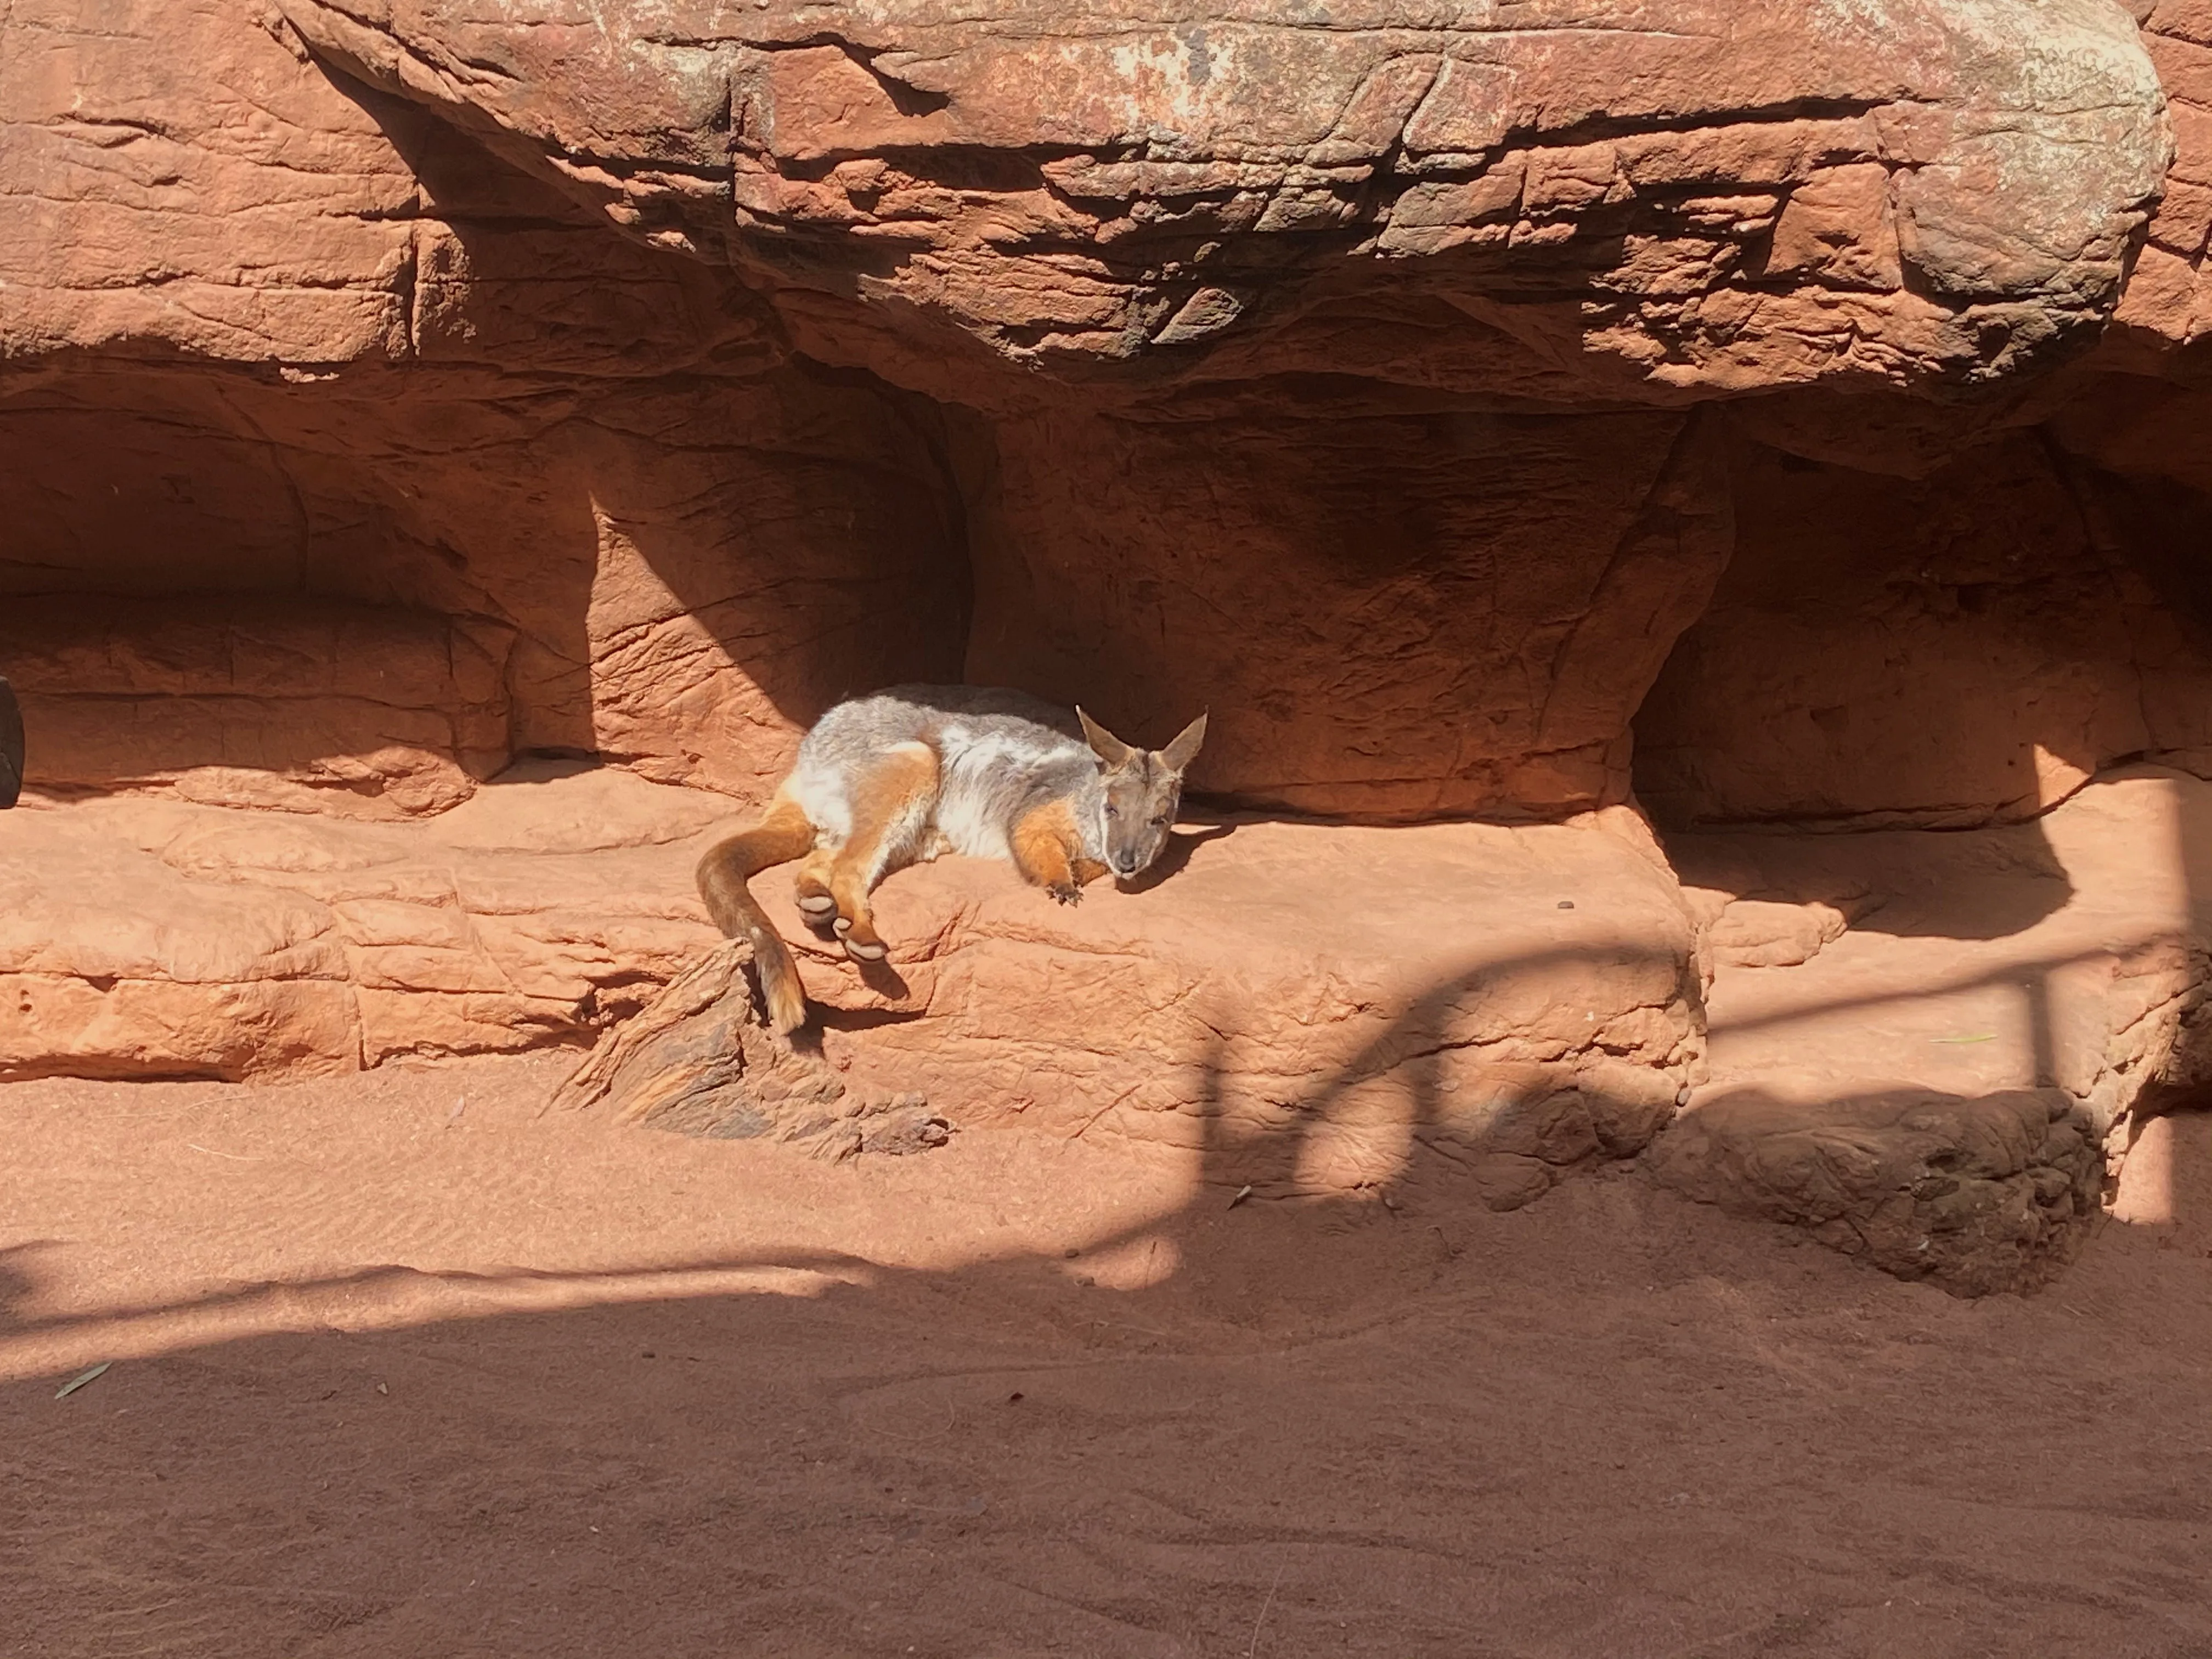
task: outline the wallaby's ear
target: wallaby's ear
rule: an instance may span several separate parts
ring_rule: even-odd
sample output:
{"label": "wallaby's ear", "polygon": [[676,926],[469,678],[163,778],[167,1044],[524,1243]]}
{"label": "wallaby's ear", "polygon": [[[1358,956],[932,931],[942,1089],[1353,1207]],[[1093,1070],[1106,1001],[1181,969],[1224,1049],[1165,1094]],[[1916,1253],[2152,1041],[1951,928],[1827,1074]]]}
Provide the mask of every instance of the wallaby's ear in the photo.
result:
{"label": "wallaby's ear", "polygon": [[1163,762],[1173,771],[1179,775],[1184,772],[1200,748],[1207,724],[1208,713],[1202,713],[1158,753]]}
{"label": "wallaby's ear", "polygon": [[1075,710],[1087,741],[1096,755],[1109,767],[1118,768],[1127,764],[1135,751],[1092,720],[1079,705]]}

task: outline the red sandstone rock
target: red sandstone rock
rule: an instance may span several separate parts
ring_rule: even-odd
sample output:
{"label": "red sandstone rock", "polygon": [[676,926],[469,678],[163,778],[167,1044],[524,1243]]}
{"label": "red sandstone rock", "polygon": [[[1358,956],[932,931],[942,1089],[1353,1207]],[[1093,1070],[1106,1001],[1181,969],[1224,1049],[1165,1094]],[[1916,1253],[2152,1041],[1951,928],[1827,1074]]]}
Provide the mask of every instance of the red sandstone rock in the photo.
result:
{"label": "red sandstone rock", "polygon": [[[2212,609],[2202,594],[2212,415],[2196,361],[2212,152],[2201,7],[2061,2],[1640,0],[1436,20],[1379,0],[1330,16],[902,9],[230,0],[16,1],[0,26],[0,647],[29,709],[33,803],[0,824],[0,1061],[8,1073],[256,1074],[585,1039],[648,998],[707,942],[687,869],[705,825],[768,790],[805,725],[841,694],[902,678],[1018,682],[1143,734],[1213,709],[1196,784],[1233,803],[1369,820],[1595,817],[1520,828],[1241,823],[1155,890],[1054,913],[1003,871],[941,865],[885,890],[906,994],[888,998],[818,953],[806,966],[850,1076],[985,1120],[1018,1110],[1072,1132],[1229,1135],[1269,1192],[1385,1183],[1460,1166],[1501,1203],[1650,1137],[1693,1071],[1705,1028],[1687,975],[1864,973],[1871,886],[1807,894],[1705,871],[1688,894],[1621,829],[1632,790],[1668,823],[1972,826],[2035,817],[2130,757],[2211,769]],[[2200,960],[2185,927],[2148,954],[2087,954],[2057,974],[2062,1088],[2102,1126],[2147,1087],[2197,1079]],[[1961,1284],[2008,1238],[2039,1261],[2065,1237],[1995,1229],[1943,1269]],[[591,752],[620,769],[539,783],[542,751]],[[2002,1202],[2050,1184],[2033,1155],[1990,1175]],[[1787,1057],[1770,1053],[1733,1082],[1781,1097]],[[1915,1080],[1970,1101],[2039,1080]],[[1840,1073],[1807,1096],[1814,1109],[1867,1093]]]}
{"label": "red sandstone rock", "polygon": [[1727,556],[1733,526],[1716,428],[1702,419],[1650,413],[1574,417],[1464,415],[1348,422],[1288,410],[1187,423],[1097,415],[1043,417],[1004,429],[976,547],[977,605],[966,664],[971,681],[1023,684],[1097,710],[1116,728],[1168,735],[1200,707],[1213,709],[1193,786],[1252,804],[1401,820],[1484,811],[1547,817],[1618,802],[1627,789],[1626,726],[1680,630],[1701,610]]}
{"label": "red sandstone rock", "polygon": [[2052,1278],[2077,1251],[2105,1182],[2104,1160],[2063,1091],[2049,1089],[2007,1091],[1969,1099],[1926,1091],[1897,1090],[1851,1099],[1788,1100],[1756,1090],[1711,1098],[1667,1134],[1652,1161],[1661,1179],[1691,1196],[1736,1211],[1804,1226],[1822,1242],[1909,1279],[1929,1279],[1961,1295],[2033,1289]]}
{"label": "red sandstone rock", "polygon": [[[1713,891],[1803,896],[1809,925],[1833,908],[1820,896],[1856,892],[1855,920],[1802,963],[1720,948],[1708,997],[1709,1076],[1654,1154],[1662,1178],[1702,1200],[1809,1226],[1826,1242],[1898,1273],[1967,1293],[2034,1286],[2069,1261],[2132,1133],[2128,1114],[2201,1091],[2212,1076],[2203,1025],[2207,940],[2212,940],[2212,783],[2162,769],[2134,768],[2096,781],[2037,823],[1970,832],[1895,831],[1858,836],[1674,836],[1669,846],[1688,878]],[[1719,947],[1732,903],[1710,939]]]}
{"label": "red sandstone rock", "polygon": [[474,779],[505,764],[510,733],[502,671],[512,635],[425,614],[234,597],[210,601],[117,601],[93,611],[73,595],[15,600],[0,617],[0,653],[14,672],[37,744],[28,776],[33,787],[104,789],[167,784],[180,794],[212,804],[385,815],[439,811],[468,798]]}
{"label": "red sandstone rock", "polygon": [[665,981],[701,937],[684,849],[668,843],[696,830],[720,811],[714,797],[657,787],[611,771],[539,782],[526,769],[423,824],[381,824],[252,812],[125,797],[56,808],[32,799],[9,816],[0,852],[0,963],[13,993],[0,1003],[0,1066],[9,1075],[236,1076],[354,1069],[400,1054],[507,1051],[582,1034],[635,1000],[637,984]]}
{"label": "red sandstone rock", "polygon": [[[1379,5],[1353,30],[1237,15],[1123,30],[1103,17],[986,22],[918,7],[899,19],[501,12],[199,1],[117,6],[93,29],[51,4],[12,11],[0,115],[8,120],[0,430],[43,464],[0,477],[0,586],[125,592],[275,590],[463,618],[507,647],[504,751],[570,748],[757,798],[812,714],[843,690],[911,676],[1017,680],[1139,727],[1218,707],[1200,785],[1240,800],[1390,818],[1469,811],[1556,816],[1625,797],[1627,720],[1724,558],[1731,509],[1704,429],[1662,415],[1559,417],[1545,410],[1834,380],[1881,386],[2011,380],[2106,315],[2166,153],[2156,82],[2124,17],[2103,4],[1942,9],[1899,1],[1856,21],[1802,8],[1674,3],[1437,33]],[[170,751],[98,761],[100,777],[170,779],[204,761]],[[303,707],[271,745],[311,771],[331,739]],[[183,372],[173,355],[281,368],[247,380]],[[449,799],[485,766],[453,757],[418,801]],[[460,740],[404,732],[402,750],[459,757]],[[1080,395],[1020,371],[1035,362],[1088,383]],[[986,418],[921,405],[892,384],[953,399]]]}
{"label": "red sandstone rock", "polygon": [[2212,228],[2212,15],[2200,0],[2155,0],[2133,7],[2142,21],[2142,38],[2167,99],[2176,149],[2161,197],[2116,318],[2123,328],[2113,360],[2156,359],[2203,336],[2212,320],[2198,278]]}
{"label": "red sandstone rock", "polygon": [[[1999,372],[2111,308],[2126,254],[2172,155],[2156,76],[2126,15],[2099,0],[1955,8],[1899,0],[1845,13],[1809,4],[1638,0],[1436,26],[1425,15],[1372,0],[1318,27],[1292,14],[1018,11],[987,18],[923,3],[890,12],[771,5],[745,15],[625,4],[524,16],[418,0],[371,9],[289,0],[283,15],[312,46],[354,72],[439,108],[654,241],[755,264],[782,281],[910,306],[1011,356],[1067,365],[1175,351],[1279,325],[1331,293],[1381,281],[1471,304],[1493,327],[1516,308],[1583,343],[1593,384],[1741,387],[1831,375],[1896,380]],[[1341,367],[1297,349],[1290,330],[1277,368]]]}
{"label": "red sandstone rock", "polygon": [[1662,822],[1675,825],[1779,821],[1860,827],[1904,823],[1957,827],[2039,814],[2115,761],[2148,755],[2202,768],[2212,756],[2212,664],[2148,577],[2149,557],[2051,446],[2026,435],[1983,447],[1920,482],[1882,478],[1746,447],[1735,458],[1737,546],[1710,611],[1686,633],[1636,719],[1638,795]]}
{"label": "red sandstone rock", "polygon": [[[2147,768],[2095,782],[2039,823],[1972,833],[1675,838],[1694,903],[1625,813],[1554,826],[1327,827],[1250,821],[1187,830],[1179,867],[1141,893],[1096,890],[1073,911],[1054,907],[1001,866],[949,860],[896,875],[878,895],[892,977],[803,944],[802,970],[827,1018],[821,1059],[793,1070],[738,1004],[706,1023],[744,1064],[693,1128],[726,1133],[732,1114],[831,1147],[927,1113],[969,1127],[1018,1122],[1054,1133],[1204,1146],[1216,1176],[1276,1196],[1467,1182],[1499,1206],[1527,1201],[1579,1165],[1638,1151],[1702,1080],[1657,1164],[1665,1179],[1704,1199],[1792,1220],[1888,1268],[1966,1292],[2035,1284],[2067,1259],[2131,1109],[2212,1076],[2202,1030],[2206,886],[2186,849],[2211,846],[2212,785]],[[711,799],[599,770],[510,775],[427,823],[348,823],[132,799],[15,812],[2,825],[0,1054],[11,1074],[263,1075],[590,1038],[702,957],[713,937],[681,882],[717,811]],[[760,890],[788,935],[805,941],[785,884],[771,874]],[[2023,1142],[2008,1127],[2024,1105],[2072,1127]],[[1817,949],[1786,951],[1794,894]],[[702,1058],[680,1042],[646,1051],[696,1072]]]}
{"label": "red sandstone rock", "polygon": [[[1244,823],[1193,833],[1174,875],[1140,894],[1097,890],[1073,911],[1056,907],[1001,865],[951,860],[895,876],[878,898],[894,975],[862,980],[841,954],[801,946],[810,995],[828,1008],[916,1018],[830,1022],[828,1058],[871,1098],[923,1091],[932,1109],[966,1125],[1025,1121],[1058,1132],[1210,1145],[1272,1192],[1335,1190],[1394,1182],[1424,1149],[1464,1164],[1493,1202],[1523,1202],[1583,1162],[1635,1152],[1667,1119],[1698,1055],[1689,916],[1664,862],[1635,820],[1617,812],[1564,826],[1379,829]],[[0,825],[0,967],[16,994],[0,1006],[0,1066],[8,1075],[237,1076],[349,1069],[404,1054],[494,1052],[591,1037],[653,994],[714,939],[686,879],[718,809],[713,796],[653,786],[613,770],[562,772],[509,774],[453,811],[416,824],[343,823],[130,798],[18,811]],[[764,876],[759,890],[789,938],[805,940],[786,883]]]}
{"label": "red sandstone rock", "polygon": [[[810,994],[834,1005],[917,1012],[922,1018],[831,1030],[828,1053],[879,1092],[916,1087],[957,1122],[1022,1121],[1074,1133],[1207,1144],[1219,1169],[1273,1195],[1389,1186],[1403,1178],[1433,1178],[1435,1158],[1459,1169],[1501,1207],[1538,1195],[1566,1169],[1636,1152],[1668,1118],[1698,1059],[1689,915],[1641,824],[1618,811],[1553,827],[1431,826],[1396,830],[1242,821],[1193,834],[1184,865],[1140,894],[1102,890],[1063,911],[994,866],[948,860],[887,883],[876,908],[906,994],[871,995],[843,961],[802,955]],[[765,877],[760,888],[800,938],[784,884]]]}

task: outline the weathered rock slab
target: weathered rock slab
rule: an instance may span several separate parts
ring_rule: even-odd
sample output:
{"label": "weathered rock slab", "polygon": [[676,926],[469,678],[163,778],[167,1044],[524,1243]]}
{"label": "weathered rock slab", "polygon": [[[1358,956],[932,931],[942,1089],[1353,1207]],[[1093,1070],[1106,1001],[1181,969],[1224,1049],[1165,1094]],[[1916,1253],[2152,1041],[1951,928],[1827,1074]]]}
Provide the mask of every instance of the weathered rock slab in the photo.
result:
{"label": "weathered rock slab", "polygon": [[[1655,847],[1632,813],[1617,811],[1549,826],[1429,825],[1392,830],[1241,819],[1190,830],[1164,878],[1135,893],[1094,887],[1076,908],[1059,909],[997,866],[950,860],[887,882],[876,907],[896,980],[871,985],[818,945],[800,958],[811,994],[858,1018],[830,1016],[824,1052],[878,1093],[916,1087],[957,1123],[1028,1124],[1060,1134],[1128,1138],[1205,1149],[1210,1170],[1272,1196],[1394,1186],[1452,1173],[1502,1206],[1528,1200],[1575,1168],[1637,1152],[1671,1116],[1700,1059],[1691,917]],[[781,882],[760,883],[790,938],[805,939]]]}
{"label": "weathered rock slab", "polygon": [[424,823],[373,823],[211,807],[161,798],[112,797],[58,805],[33,797],[0,821],[0,1075],[251,1077],[349,1071],[398,1055],[512,1051],[587,1036],[675,972],[702,937],[684,842],[723,810],[714,797],[653,786],[624,774],[524,768]]}
{"label": "weathered rock slab", "polygon": [[749,945],[736,940],[697,957],[641,1011],[610,1033],[555,1095],[556,1109],[608,1110],[617,1121],[715,1139],[772,1139],[836,1160],[867,1152],[902,1156],[945,1144],[951,1127],[915,1091],[872,1100],[849,1091],[809,1039],[797,1046],[774,1037],[760,1010]]}
{"label": "weathered rock slab", "polygon": [[345,822],[128,797],[16,810],[0,823],[0,1073],[255,1077],[355,1069],[398,1055],[512,1051],[550,1043],[607,1044],[573,1091],[687,1130],[900,1138],[921,1096],[929,1118],[1211,1148],[1212,1169],[1272,1195],[1375,1188],[1455,1171],[1499,1205],[1524,1202],[1580,1166],[1638,1152],[1670,1116],[1699,1058],[1692,918],[1653,842],[1626,811],[1557,825],[1372,828],[1247,821],[1188,828],[1159,878],[1133,893],[1095,886],[1075,908],[1058,907],[1004,865],[951,859],[894,875],[877,898],[892,959],[866,976],[805,932],[777,873],[758,881],[823,1012],[818,1050],[793,1055],[768,1041],[736,953],[719,944],[691,889],[691,866],[724,805],[610,769],[540,767],[494,779],[462,806],[421,823]]}
{"label": "weathered rock slab", "polygon": [[[2136,766],[2094,781],[2038,821],[1975,831],[1670,836],[1669,846],[1708,923],[1708,1075],[1650,1157],[1662,1178],[1701,1200],[1808,1227],[1822,1241],[1908,1277],[1925,1277],[1961,1293],[2033,1287],[2071,1259],[2142,1114],[2199,1093],[2212,1079],[2206,1007],[2212,984],[2211,782],[2166,769]],[[1806,921],[1794,932],[1776,921],[1794,890]],[[1822,942],[1808,955],[1780,947],[1809,936]],[[1766,950],[1730,949],[1764,933]],[[1728,892],[1762,894],[1750,910]]]}
{"label": "weathered rock slab", "polygon": [[2031,1289],[2046,1281],[2072,1259],[2098,1209],[2106,1179],[2105,1158],[2086,1109],[2059,1089],[2023,1090],[1971,1097],[1908,1089],[1852,1098],[1793,1099],[1761,1089],[1742,1089],[1701,1099],[1655,1147],[1650,1162],[1658,1178],[1690,1196],[1735,1212],[1806,1228],[1818,1240],[1905,1279],[1928,1279],[1960,1295]]}
{"label": "weathered rock slab", "polygon": [[2129,15],[2105,0],[1983,0],[1971,7],[1894,0],[1840,9],[1802,0],[1614,0],[1597,7],[1474,8],[1446,19],[1386,0],[1318,17],[1267,8],[1059,9],[1042,3],[986,15],[925,3],[895,8],[769,4],[739,16],[708,4],[481,9],[428,0],[376,9],[287,0],[283,15],[317,53],[492,141],[649,240],[759,269],[785,284],[873,301],[951,361],[1000,359],[1075,370],[1267,341],[1274,370],[1341,368],[1295,325],[1317,301],[1382,285],[1460,305],[1511,344],[1489,384],[1524,386],[1565,368],[1587,386],[1730,389],[1826,378],[1901,383],[2001,375],[2109,312],[2172,152],[2158,78]]}

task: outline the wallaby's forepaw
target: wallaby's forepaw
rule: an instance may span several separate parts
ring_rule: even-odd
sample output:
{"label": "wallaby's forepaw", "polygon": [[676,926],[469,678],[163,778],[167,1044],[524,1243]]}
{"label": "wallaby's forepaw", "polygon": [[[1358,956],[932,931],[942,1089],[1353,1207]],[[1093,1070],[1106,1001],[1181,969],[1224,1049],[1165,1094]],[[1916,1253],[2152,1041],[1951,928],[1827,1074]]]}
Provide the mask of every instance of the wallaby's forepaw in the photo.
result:
{"label": "wallaby's forepaw", "polygon": [[1049,884],[1046,890],[1050,896],[1060,904],[1072,906],[1079,903],[1082,897],[1082,888],[1073,882]]}

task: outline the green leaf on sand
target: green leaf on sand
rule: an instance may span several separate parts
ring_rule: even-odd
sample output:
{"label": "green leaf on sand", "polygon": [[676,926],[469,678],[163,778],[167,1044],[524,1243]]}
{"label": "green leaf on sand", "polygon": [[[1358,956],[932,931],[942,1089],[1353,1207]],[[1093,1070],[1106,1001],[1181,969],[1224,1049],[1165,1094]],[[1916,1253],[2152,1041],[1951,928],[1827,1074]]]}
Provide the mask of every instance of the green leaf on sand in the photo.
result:
{"label": "green leaf on sand", "polygon": [[73,1377],[60,1388],[54,1397],[58,1400],[64,1398],[94,1380],[108,1370],[112,1362],[101,1362]]}

